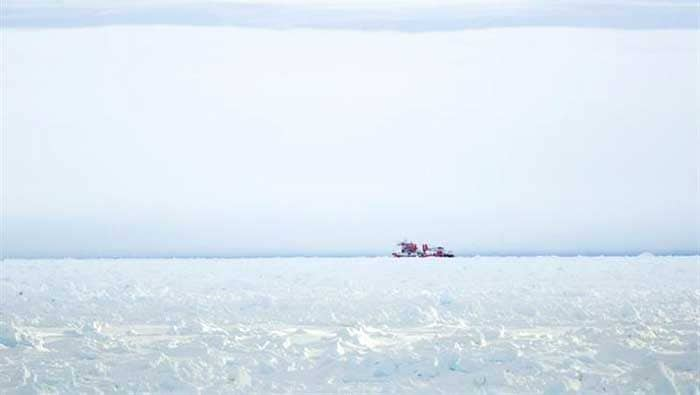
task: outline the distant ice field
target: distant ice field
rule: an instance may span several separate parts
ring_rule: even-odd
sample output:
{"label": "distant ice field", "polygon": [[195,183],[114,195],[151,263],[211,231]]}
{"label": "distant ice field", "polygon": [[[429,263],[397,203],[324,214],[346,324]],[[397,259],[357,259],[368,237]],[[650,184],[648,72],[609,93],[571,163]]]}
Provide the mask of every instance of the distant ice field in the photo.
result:
{"label": "distant ice field", "polygon": [[278,393],[311,394],[326,393],[505,394],[528,393],[696,394],[700,387],[698,307],[700,303],[700,264],[697,257],[644,257],[614,257],[458,258],[452,259],[330,258],[119,260],[7,260],[0,262],[0,393]]}

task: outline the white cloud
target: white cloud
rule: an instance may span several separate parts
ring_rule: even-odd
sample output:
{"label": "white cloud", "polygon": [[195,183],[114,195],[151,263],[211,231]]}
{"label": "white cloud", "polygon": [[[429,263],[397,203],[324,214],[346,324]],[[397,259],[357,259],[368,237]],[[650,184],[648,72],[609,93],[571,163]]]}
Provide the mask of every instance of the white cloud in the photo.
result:
{"label": "white cloud", "polygon": [[439,241],[464,252],[692,251],[697,249],[697,175],[698,45],[695,31],[629,31],[565,29],[500,29],[421,34],[300,30],[282,32],[253,29],[154,26],[25,31],[3,30],[3,104],[0,108],[4,137],[6,250],[7,255],[242,254],[377,252],[401,236]]}

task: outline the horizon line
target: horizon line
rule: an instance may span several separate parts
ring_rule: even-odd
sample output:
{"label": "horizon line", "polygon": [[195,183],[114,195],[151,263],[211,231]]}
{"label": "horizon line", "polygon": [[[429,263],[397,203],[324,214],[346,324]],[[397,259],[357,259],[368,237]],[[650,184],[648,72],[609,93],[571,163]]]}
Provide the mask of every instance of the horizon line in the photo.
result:
{"label": "horizon line", "polygon": [[[395,258],[388,254],[384,255],[370,254],[300,254],[296,255],[288,254],[271,254],[269,255],[155,255],[105,255],[83,256],[22,256],[0,257],[0,261],[11,260],[125,260],[174,260],[178,259],[205,260],[268,259],[320,258],[332,259],[337,258]],[[619,253],[540,253],[508,254],[494,253],[456,254],[454,258],[526,258],[547,257],[570,258],[584,257],[588,258],[611,257],[627,258],[643,256],[647,253],[655,257],[700,257],[700,251],[692,252],[685,251],[656,253],[648,251],[641,252]]]}

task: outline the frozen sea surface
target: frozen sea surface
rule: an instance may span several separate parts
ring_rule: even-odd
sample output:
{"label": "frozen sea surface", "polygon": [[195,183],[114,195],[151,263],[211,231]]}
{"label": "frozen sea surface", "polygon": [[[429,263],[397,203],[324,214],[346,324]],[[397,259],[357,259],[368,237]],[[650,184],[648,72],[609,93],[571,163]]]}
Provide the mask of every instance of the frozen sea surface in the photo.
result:
{"label": "frozen sea surface", "polygon": [[458,258],[450,260],[399,260],[384,258],[328,258],[209,260],[5,260],[0,265],[0,393],[131,393],[140,392],[213,393],[419,393],[423,394],[608,393],[696,394],[700,385],[699,350],[700,265],[697,257],[571,258]]}

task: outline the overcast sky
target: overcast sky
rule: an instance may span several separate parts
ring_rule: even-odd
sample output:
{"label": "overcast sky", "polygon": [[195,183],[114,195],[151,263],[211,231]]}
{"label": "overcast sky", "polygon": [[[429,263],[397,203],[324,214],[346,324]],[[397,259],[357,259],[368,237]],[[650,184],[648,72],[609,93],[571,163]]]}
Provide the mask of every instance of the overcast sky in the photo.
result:
{"label": "overcast sky", "polygon": [[[657,17],[655,24],[629,11],[616,28],[585,27],[577,23],[499,24],[489,29],[465,25],[466,15],[488,22],[488,15],[509,13],[477,2],[444,2],[425,15],[444,14],[443,4],[471,5],[458,27],[440,28],[440,18],[423,20],[425,28],[414,31],[406,13],[372,9],[375,23],[384,19],[392,28],[334,22],[340,16],[305,18],[307,7],[293,17],[306,22],[299,30],[261,16],[255,28],[173,22],[154,26],[148,20],[106,21],[107,27],[73,21],[62,27],[40,1],[34,11],[17,2],[7,2],[1,49],[2,205],[3,256],[15,257],[315,255],[387,254],[401,237],[443,244],[462,254],[697,253],[699,240],[698,151],[699,143],[698,30],[681,18]],[[134,8],[106,3],[64,2],[93,10],[107,5],[117,15],[134,15]],[[635,3],[686,10],[677,15],[697,15],[697,10],[684,1]],[[545,2],[531,2],[532,7],[543,11]],[[357,4],[363,19],[369,11]]]}
{"label": "overcast sky", "polygon": [[636,29],[698,29],[698,0],[428,0],[217,0],[211,1],[177,0],[6,0],[0,3],[3,26],[24,28],[100,26],[109,25],[161,25],[238,26],[274,29],[308,28],[421,32],[419,31],[455,31],[478,28],[537,26],[552,26]]}

